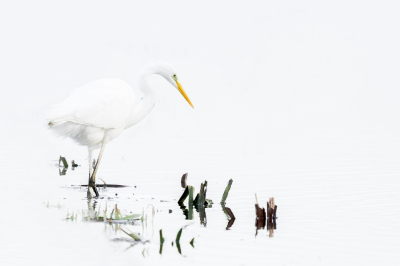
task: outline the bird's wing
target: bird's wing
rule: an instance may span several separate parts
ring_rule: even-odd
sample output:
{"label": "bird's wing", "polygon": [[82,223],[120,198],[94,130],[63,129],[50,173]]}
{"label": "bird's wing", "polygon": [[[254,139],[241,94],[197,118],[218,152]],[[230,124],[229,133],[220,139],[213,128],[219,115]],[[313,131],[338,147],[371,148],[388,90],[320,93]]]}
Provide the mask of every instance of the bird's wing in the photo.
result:
{"label": "bird's wing", "polygon": [[74,93],[70,95],[67,99],[52,107],[47,117],[48,121],[55,124],[59,123],[72,122],[79,124],[89,125],[101,128],[118,128],[124,126],[136,104],[136,99],[131,87],[124,81],[117,79],[102,79],[85,84],[76,89]]}

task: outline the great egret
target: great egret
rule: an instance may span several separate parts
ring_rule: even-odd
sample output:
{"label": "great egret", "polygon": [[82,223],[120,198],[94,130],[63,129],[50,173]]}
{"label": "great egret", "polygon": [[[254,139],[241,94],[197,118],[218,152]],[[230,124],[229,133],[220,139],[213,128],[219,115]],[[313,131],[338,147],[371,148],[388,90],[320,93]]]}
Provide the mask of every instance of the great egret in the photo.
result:
{"label": "great egret", "polygon": [[[175,69],[169,64],[164,62],[157,62],[147,65],[141,72],[139,78],[139,89],[143,92],[143,96],[140,100],[135,94],[129,84],[122,80],[113,78],[97,80],[83,85],[77,88],[74,93],[62,102],[51,107],[47,115],[48,125],[56,134],[65,138],[69,137],[77,143],[88,147],[89,173],[88,197],[99,196],[95,183],[96,175],[106,144],[113,139],[119,136],[123,130],[135,125],[151,111],[155,103],[155,99],[149,84],[149,77],[153,74],[157,74],[162,76],[178,90],[192,107],[193,106],[178,80]],[[96,164],[93,168],[93,154],[94,150],[100,148],[98,159]]]}

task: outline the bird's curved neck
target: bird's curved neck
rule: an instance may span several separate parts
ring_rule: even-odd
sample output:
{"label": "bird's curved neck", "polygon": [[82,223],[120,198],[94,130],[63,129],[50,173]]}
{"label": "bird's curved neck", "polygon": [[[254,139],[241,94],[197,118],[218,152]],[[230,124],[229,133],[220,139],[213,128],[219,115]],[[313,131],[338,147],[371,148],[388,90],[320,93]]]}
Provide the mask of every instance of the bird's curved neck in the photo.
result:
{"label": "bird's curved neck", "polygon": [[128,128],[136,124],[140,121],[151,111],[154,106],[155,102],[155,98],[153,92],[151,88],[150,80],[150,76],[154,74],[158,74],[156,69],[153,65],[149,65],[140,72],[139,79],[139,89],[143,92],[143,96],[140,100],[139,98],[136,106],[133,110],[127,124],[125,128]]}

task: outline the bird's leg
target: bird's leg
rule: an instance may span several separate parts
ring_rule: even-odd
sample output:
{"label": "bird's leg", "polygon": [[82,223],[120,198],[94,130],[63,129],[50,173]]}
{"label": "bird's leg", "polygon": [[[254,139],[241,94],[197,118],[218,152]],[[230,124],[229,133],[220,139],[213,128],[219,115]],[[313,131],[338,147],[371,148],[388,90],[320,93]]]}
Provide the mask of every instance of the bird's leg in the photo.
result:
{"label": "bird's leg", "polygon": [[96,199],[99,195],[98,190],[97,190],[95,182],[89,177],[88,191],[87,194],[88,198],[91,198],[96,197]]}
{"label": "bird's leg", "polygon": [[88,150],[89,155],[88,153],[89,170],[89,178],[92,175],[93,171],[94,164],[93,155],[93,150]]}
{"label": "bird's leg", "polygon": [[93,171],[93,150],[91,149],[88,150],[89,171],[88,189],[87,194],[88,199],[89,199],[95,196],[96,192],[96,190],[93,190],[92,181],[91,183],[91,178]]}
{"label": "bird's leg", "polygon": [[95,179],[98,168],[99,165],[105,148],[106,143],[102,142],[104,143],[102,144],[98,159],[96,163],[96,165],[91,176],[89,178],[89,182],[88,189],[91,187],[98,198],[99,194],[96,187]]}

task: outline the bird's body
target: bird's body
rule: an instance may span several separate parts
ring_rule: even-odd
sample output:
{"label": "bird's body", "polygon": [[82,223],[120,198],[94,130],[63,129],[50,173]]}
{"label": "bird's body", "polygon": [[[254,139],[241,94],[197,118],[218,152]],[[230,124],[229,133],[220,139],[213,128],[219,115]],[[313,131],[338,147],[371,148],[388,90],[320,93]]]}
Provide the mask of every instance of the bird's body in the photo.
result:
{"label": "bird's body", "polygon": [[[192,105],[178,81],[175,71],[171,65],[161,62],[150,64],[144,68],[139,77],[139,89],[143,92],[143,96],[138,97],[133,91],[129,84],[122,80],[118,79],[103,79],[90,82],[79,87],[64,101],[51,107],[47,115],[48,125],[58,136],[69,137],[77,143],[88,147],[89,154],[88,158],[89,162],[89,183],[92,178],[93,183],[88,185],[98,194],[93,184],[95,183],[95,176],[104,148],[107,143],[121,134],[123,130],[135,125],[149,113],[153,107],[155,102],[154,97],[149,82],[149,77],[153,74],[158,74],[162,76],[179,90],[191,106]],[[99,157],[96,168],[92,170],[92,164],[93,150],[101,148]]]}
{"label": "bird's body", "polygon": [[100,148],[104,140],[108,142],[117,137],[126,127],[130,117],[133,113],[138,101],[131,87],[125,81],[118,79],[101,79],[83,85],[79,87],[64,101],[53,106],[49,118],[49,126],[53,129],[56,134],[62,137],[69,137],[77,143],[81,145],[87,146],[89,150]]}

